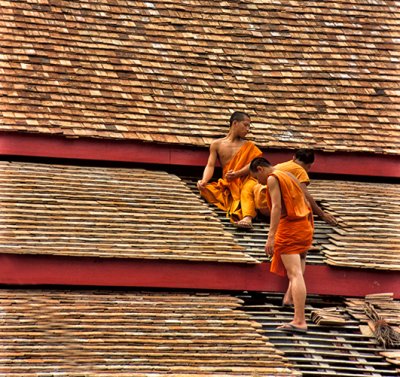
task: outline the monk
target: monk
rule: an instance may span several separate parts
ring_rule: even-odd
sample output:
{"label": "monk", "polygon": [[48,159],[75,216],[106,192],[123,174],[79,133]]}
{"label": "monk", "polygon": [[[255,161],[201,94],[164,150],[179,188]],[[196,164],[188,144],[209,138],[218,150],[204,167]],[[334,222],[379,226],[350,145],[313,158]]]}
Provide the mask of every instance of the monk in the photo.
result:
{"label": "monk", "polygon": [[[315,160],[314,152],[310,149],[300,149],[295,152],[292,160],[275,165],[275,168],[279,170],[291,173],[298,179],[306,197],[312,208],[314,214],[318,216],[327,223],[335,227],[338,223],[334,216],[322,210],[308,191],[307,187],[310,183],[310,179],[308,173],[312,166]],[[263,215],[269,216],[268,209],[266,205],[266,199],[265,197],[266,187],[259,184],[257,184],[253,190],[255,204],[256,210],[260,211]]]}
{"label": "monk", "polygon": [[[203,173],[202,179],[197,182],[197,186],[200,191],[201,196],[206,200],[226,212],[232,223],[241,228],[252,229],[252,221],[256,214],[253,197],[253,188],[257,181],[249,175],[249,167],[250,163],[254,158],[262,155],[261,150],[256,147],[254,143],[245,139],[250,129],[250,117],[244,112],[236,111],[231,116],[229,121],[230,125],[229,131],[225,137],[216,140],[211,143],[210,148],[208,161]],[[222,177],[216,182],[208,183],[213,176],[217,160],[223,169]]]}
{"label": "monk", "polygon": [[294,316],[291,322],[278,327],[279,330],[290,332],[307,332],[307,326],[305,315],[306,288],[304,278],[306,253],[312,245],[313,233],[313,222],[312,209],[305,196],[299,182],[292,174],[278,170],[265,159],[260,157],[253,160],[250,165],[250,174],[257,179],[259,183],[268,187],[267,196],[267,202],[270,213],[270,227],[265,248],[267,254],[272,255],[271,272],[283,276],[287,275],[289,284],[286,296],[291,297],[294,304]]}

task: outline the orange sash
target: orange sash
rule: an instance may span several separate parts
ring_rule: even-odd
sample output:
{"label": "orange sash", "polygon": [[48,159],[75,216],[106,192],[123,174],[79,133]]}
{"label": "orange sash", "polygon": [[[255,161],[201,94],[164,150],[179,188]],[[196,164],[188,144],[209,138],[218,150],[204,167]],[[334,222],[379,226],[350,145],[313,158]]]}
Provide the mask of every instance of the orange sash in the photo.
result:
{"label": "orange sash", "polygon": [[[251,181],[252,185],[256,183],[256,180],[249,175],[237,178],[229,182],[225,179],[221,178],[216,182],[209,183],[201,193],[202,197],[219,208],[227,212],[227,216],[231,218],[231,221],[239,220],[242,218],[240,198],[241,200],[241,192],[245,184]],[[229,170],[238,171],[247,165],[256,157],[260,157],[262,154],[261,150],[255,146],[254,142],[247,141],[240,149],[231,160],[227,163],[223,169],[223,178],[226,174]]]}
{"label": "orange sash", "polygon": [[[312,244],[314,224],[311,207],[305,198],[302,190],[299,184],[291,177],[287,173],[276,170],[271,174],[278,179],[281,192],[282,202],[286,210],[287,215],[281,217],[275,237],[274,250],[271,265],[271,272],[281,276],[286,276],[286,271],[281,258],[281,254],[302,254],[308,251]],[[267,200],[269,208],[271,209],[271,199],[268,191]]]}

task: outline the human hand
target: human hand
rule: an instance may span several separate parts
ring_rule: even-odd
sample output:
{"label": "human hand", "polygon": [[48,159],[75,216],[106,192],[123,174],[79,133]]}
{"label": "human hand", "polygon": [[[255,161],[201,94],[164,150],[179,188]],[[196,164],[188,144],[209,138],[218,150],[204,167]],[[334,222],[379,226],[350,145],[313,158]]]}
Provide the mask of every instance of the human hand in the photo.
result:
{"label": "human hand", "polygon": [[197,187],[200,191],[204,189],[207,184],[208,183],[203,180],[198,180],[197,185]]}
{"label": "human hand", "polygon": [[332,215],[324,212],[324,213],[322,217],[323,220],[330,225],[334,226],[338,225],[338,222],[336,218]]}
{"label": "human hand", "polygon": [[267,241],[265,245],[265,249],[266,253],[268,256],[272,256],[274,251],[274,236],[270,236],[269,234]]}
{"label": "human hand", "polygon": [[230,170],[226,173],[225,177],[228,182],[233,180],[233,179],[237,178],[237,175],[235,171],[231,170]]}

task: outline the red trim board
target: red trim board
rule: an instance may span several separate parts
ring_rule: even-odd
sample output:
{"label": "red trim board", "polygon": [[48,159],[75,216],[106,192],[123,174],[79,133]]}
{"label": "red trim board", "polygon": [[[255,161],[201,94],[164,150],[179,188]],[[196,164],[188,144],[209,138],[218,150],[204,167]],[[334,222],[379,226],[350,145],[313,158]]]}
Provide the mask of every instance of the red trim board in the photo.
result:
{"label": "red trim board", "polygon": [[[0,155],[7,156],[73,159],[153,164],[187,166],[205,166],[208,156],[208,149],[190,146],[175,146],[171,144],[158,144],[133,141],[87,138],[68,138],[57,136],[38,134],[30,134],[7,132],[0,132]],[[337,152],[332,153],[316,151],[316,161],[312,168],[311,173],[341,174],[345,175],[385,177],[400,178],[400,169],[399,156],[393,155],[385,155]],[[266,157],[275,164],[292,158],[293,151],[267,149],[263,151]]]}
{"label": "red trim board", "polygon": [[[159,260],[146,260],[107,258],[77,257],[37,255],[0,254],[0,284],[7,285],[56,285],[79,286],[134,287],[181,289],[242,291],[243,290],[256,291],[285,292],[287,285],[287,279],[279,277],[269,272],[269,263],[256,264],[212,263]],[[311,294],[336,295],[350,297],[355,296],[362,297],[368,294],[376,293],[393,292],[395,298],[400,298],[399,271],[391,271],[351,269],[316,265],[309,265],[306,269],[306,277],[307,292]]]}

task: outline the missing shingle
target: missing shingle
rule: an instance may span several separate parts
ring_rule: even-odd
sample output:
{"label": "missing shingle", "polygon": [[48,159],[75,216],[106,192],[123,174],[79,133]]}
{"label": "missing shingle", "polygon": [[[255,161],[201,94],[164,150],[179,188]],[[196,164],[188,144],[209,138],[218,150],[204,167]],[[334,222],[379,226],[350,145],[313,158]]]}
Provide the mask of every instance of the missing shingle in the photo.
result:
{"label": "missing shingle", "polygon": [[376,96],[377,95],[386,95],[385,90],[383,89],[374,88]]}

